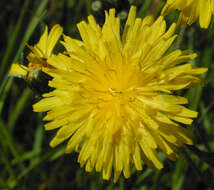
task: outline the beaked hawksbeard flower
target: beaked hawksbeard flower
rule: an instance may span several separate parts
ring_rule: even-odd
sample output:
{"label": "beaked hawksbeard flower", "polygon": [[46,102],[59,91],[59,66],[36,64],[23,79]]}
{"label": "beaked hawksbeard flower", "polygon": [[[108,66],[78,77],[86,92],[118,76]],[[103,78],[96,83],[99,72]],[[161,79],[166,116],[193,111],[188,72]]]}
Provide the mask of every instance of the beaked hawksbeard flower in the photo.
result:
{"label": "beaked hawksbeard flower", "polygon": [[214,15],[214,0],[167,0],[167,2],[162,11],[163,16],[164,15],[167,14],[173,10],[177,9],[181,11],[179,19],[179,22],[184,23],[188,23],[186,24],[190,25],[196,21],[199,17],[199,21],[201,28],[208,28],[212,15],[213,13]]}
{"label": "beaked hawksbeard flower", "polygon": [[86,171],[92,171],[94,167],[98,171],[102,171],[103,179],[109,179],[114,169],[114,183],[122,172],[127,179],[131,174],[131,168],[134,164],[137,170],[142,170],[144,164],[161,169],[163,165],[156,150],[161,149],[170,159],[175,160],[177,156],[176,146],[180,146],[184,144],[192,144],[190,131],[178,124],[191,124],[193,118],[197,117],[197,112],[190,110],[182,105],[188,103],[186,98],[173,95],[172,91],[190,87],[201,81],[196,75],[203,73],[207,70],[203,68],[192,68],[191,63],[181,64],[195,58],[196,54],[187,55],[186,51],[176,50],[170,53],[165,53],[176,38],[173,34],[176,26],[175,22],[166,32],[166,23],[161,15],[155,22],[151,16],[143,19],[136,18],[136,8],[132,6],[121,38],[120,36],[120,20],[115,15],[115,9],[111,9],[106,14],[106,20],[102,27],[97,25],[93,16],[88,16],[88,23],[82,21],[77,25],[81,35],[82,41],[73,39],[65,35],[62,43],[66,49],[67,53],[50,56],[47,61],[54,69],[43,68],[43,70],[54,78],[48,84],[56,90],[49,93],[44,94],[42,99],[33,106],[34,111],[39,112],[48,111],[43,120],[50,121],[44,125],[46,130],[60,128],[50,144],[52,148],[69,138],[66,148],[66,154],[76,150],[79,154],[78,161],[81,167],[85,165]]}
{"label": "beaked hawksbeard flower", "polygon": [[48,33],[48,29],[46,25],[45,30],[40,39],[38,43],[33,46],[29,45],[27,46],[29,47],[31,51],[28,55],[27,58],[29,62],[30,63],[26,66],[16,63],[12,65],[10,69],[9,74],[22,77],[32,77],[29,75],[33,75],[35,71],[36,70],[40,70],[44,67],[50,67],[47,62],[46,60],[52,55],[52,52],[56,44],[62,33],[62,27],[57,24],[58,25],[54,25],[50,31],[49,35]]}

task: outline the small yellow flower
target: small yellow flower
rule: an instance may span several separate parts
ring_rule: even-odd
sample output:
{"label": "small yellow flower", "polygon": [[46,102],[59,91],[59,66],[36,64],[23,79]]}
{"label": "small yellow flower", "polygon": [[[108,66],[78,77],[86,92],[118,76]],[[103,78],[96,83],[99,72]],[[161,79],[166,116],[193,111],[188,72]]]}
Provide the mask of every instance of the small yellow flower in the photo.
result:
{"label": "small yellow flower", "polygon": [[46,25],[45,30],[41,37],[39,41],[36,45],[32,46],[28,45],[32,52],[27,56],[27,58],[29,62],[28,66],[21,65],[17,63],[13,64],[12,65],[10,69],[9,74],[22,77],[26,76],[30,72],[34,72],[34,70],[40,70],[44,67],[49,67],[49,66],[46,60],[51,56],[53,49],[55,46],[62,33],[62,27],[57,24],[58,25],[53,26],[48,36],[48,29]]}
{"label": "small yellow flower", "polygon": [[199,17],[199,21],[201,28],[208,28],[212,15],[213,13],[214,15],[214,0],[167,0],[167,2],[165,6],[162,11],[163,16],[164,15],[167,14],[173,10],[177,9],[181,11],[179,20],[180,20],[181,23],[186,23],[189,25],[190,25],[196,21]]}
{"label": "small yellow flower", "polygon": [[120,33],[120,20],[115,15],[115,8],[106,13],[106,19],[102,28],[97,24],[93,16],[88,17],[88,23],[82,21],[77,25],[81,35],[82,41],[65,36],[63,44],[67,51],[66,55],[60,54],[51,56],[46,62],[56,69],[43,69],[54,78],[48,84],[56,90],[43,95],[43,99],[33,106],[34,111],[39,112],[48,111],[43,120],[50,121],[44,125],[46,130],[60,128],[50,144],[53,148],[69,138],[65,153],[69,153],[75,150],[79,152],[78,162],[89,172],[94,168],[102,173],[104,179],[109,179],[113,169],[114,173],[114,182],[116,182],[122,171],[126,178],[130,177],[133,164],[137,170],[142,170],[144,164],[161,169],[163,165],[156,150],[162,150],[170,159],[175,160],[177,156],[176,146],[181,146],[185,144],[192,144],[190,131],[178,124],[191,124],[197,113],[183,106],[188,103],[186,98],[173,95],[172,91],[190,87],[201,80],[196,76],[207,71],[203,68],[193,68],[190,63],[182,64],[195,58],[196,54],[187,55],[186,51],[176,50],[170,53],[166,52],[177,36],[173,34],[176,26],[175,22],[166,32],[166,23],[161,15],[155,22],[151,16],[143,19],[136,18],[136,8],[132,6],[121,38]]}

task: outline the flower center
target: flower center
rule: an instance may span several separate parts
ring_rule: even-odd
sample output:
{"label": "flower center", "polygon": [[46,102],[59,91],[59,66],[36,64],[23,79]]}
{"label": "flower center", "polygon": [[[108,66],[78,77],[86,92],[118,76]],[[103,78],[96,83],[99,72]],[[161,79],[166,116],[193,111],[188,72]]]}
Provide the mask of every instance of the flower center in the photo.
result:
{"label": "flower center", "polygon": [[117,91],[117,90],[113,88],[109,88],[109,92],[110,92],[112,96],[120,95],[124,92],[121,91]]}

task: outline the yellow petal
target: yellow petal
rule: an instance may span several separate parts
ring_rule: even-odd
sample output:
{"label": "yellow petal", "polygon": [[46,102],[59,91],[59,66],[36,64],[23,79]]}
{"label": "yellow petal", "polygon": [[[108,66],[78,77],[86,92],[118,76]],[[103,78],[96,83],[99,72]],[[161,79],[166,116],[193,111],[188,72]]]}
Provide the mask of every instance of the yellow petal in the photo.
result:
{"label": "yellow petal", "polygon": [[[49,27],[45,26],[45,29],[39,41],[36,45],[36,47],[44,54],[40,54],[41,58],[43,55],[46,55],[47,47],[47,45],[48,41],[47,43],[48,37],[48,28]],[[32,48],[34,47],[30,46],[32,50]]]}
{"label": "yellow petal", "polygon": [[21,77],[21,78],[26,76],[28,72],[28,68],[26,66],[16,63],[14,64],[12,64],[8,74],[12,76]]}
{"label": "yellow petal", "polygon": [[208,26],[210,22],[212,14],[212,12],[211,1],[214,1],[212,0],[207,0],[205,1],[199,0],[199,4],[198,6],[200,7],[198,7],[200,15],[199,18],[199,22],[201,27],[204,28],[208,28]]}
{"label": "yellow petal", "polygon": [[55,25],[54,25],[49,34],[47,40],[46,49],[45,53],[46,51],[46,56],[49,57],[51,55],[52,51],[56,44],[62,34],[63,30],[61,26],[57,24]]}

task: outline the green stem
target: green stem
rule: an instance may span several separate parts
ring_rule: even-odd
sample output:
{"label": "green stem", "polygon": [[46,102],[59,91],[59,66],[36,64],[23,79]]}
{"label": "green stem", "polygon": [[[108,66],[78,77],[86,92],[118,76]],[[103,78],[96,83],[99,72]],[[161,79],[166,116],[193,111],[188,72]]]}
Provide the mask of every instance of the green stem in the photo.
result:
{"label": "green stem", "polygon": [[22,40],[22,42],[19,48],[18,49],[13,62],[17,61],[18,58],[26,45],[26,44],[28,41],[31,35],[40,21],[41,21],[45,14],[45,9],[49,1],[50,0],[42,0],[40,4],[32,18],[25,33],[25,35]]}
{"label": "green stem", "polygon": [[176,43],[175,48],[176,49],[180,49],[181,44],[183,39],[186,28],[186,25],[182,25],[180,28],[180,29]]}
{"label": "green stem", "polygon": [[[208,152],[199,150],[197,147],[193,146],[187,146],[188,148],[189,149],[198,156],[198,157],[206,162],[208,162],[206,163],[210,165],[210,166],[214,166],[214,165],[213,165],[214,163],[214,152]],[[213,164],[209,162],[211,159],[212,161],[213,159]]]}
{"label": "green stem", "polygon": [[24,90],[22,94],[19,98],[16,104],[17,105],[14,105],[13,109],[15,110],[9,114],[9,118],[8,127],[12,132],[17,120],[21,114],[27,102],[31,96],[32,95],[32,91],[28,88]]}
{"label": "green stem", "polygon": [[188,162],[199,178],[199,179],[203,179],[203,175],[200,170],[192,160],[187,151],[185,148],[185,146],[182,150],[182,152],[185,158]]}
{"label": "green stem", "polygon": [[[200,169],[198,168],[189,155],[189,152],[188,152],[186,147],[185,146],[182,150],[182,152],[184,156],[190,165],[197,175],[200,180],[201,180],[210,187],[212,188],[210,189],[214,189],[214,184],[212,180],[212,176],[211,175],[208,179],[208,177],[203,175]],[[204,156],[208,156],[213,159],[214,153],[210,153],[201,151],[197,149],[198,148],[192,146],[188,146],[195,154],[196,152],[196,155],[200,157],[199,158],[203,160],[201,157],[203,155]],[[201,156],[199,156],[200,154]]]}
{"label": "green stem", "polygon": [[12,135],[8,130],[8,128],[4,123],[2,119],[0,119],[0,130],[4,138],[5,139],[0,139],[2,141],[8,142],[7,143],[8,147],[14,157],[14,158],[18,158],[19,156],[19,154],[15,145],[15,143]]}
{"label": "green stem", "polygon": [[193,146],[187,146],[190,150],[200,157],[206,157],[207,158],[214,159],[214,152],[207,152],[199,150],[197,147]]}
{"label": "green stem", "polygon": [[14,31],[12,36],[9,39],[9,41],[8,46],[2,61],[1,63],[0,72],[0,79],[2,79],[5,73],[5,69],[7,69],[6,67],[9,65],[8,62],[14,49],[16,42],[17,44],[17,39],[20,31],[22,27],[22,23],[25,16],[26,11],[28,10],[29,2],[30,2],[29,0],[25,0],[24,3],[24,5],[22,11],[20,15]]}
{"label": "green stem", "polygon": [[13,78],[11,77],[5,76],[0,89],[0,117],[2,114],[3,109],[5,102],[5,100],[9,91],[11,87],[13,82]]}
{"label": "green stem", "polygon": [[202,141],[207,151],[211,152],[211,149],[207,141],[207,137],[206,139],[207,136],[205,131],[199,124],[196,128],[196,131],[198,135]]}

